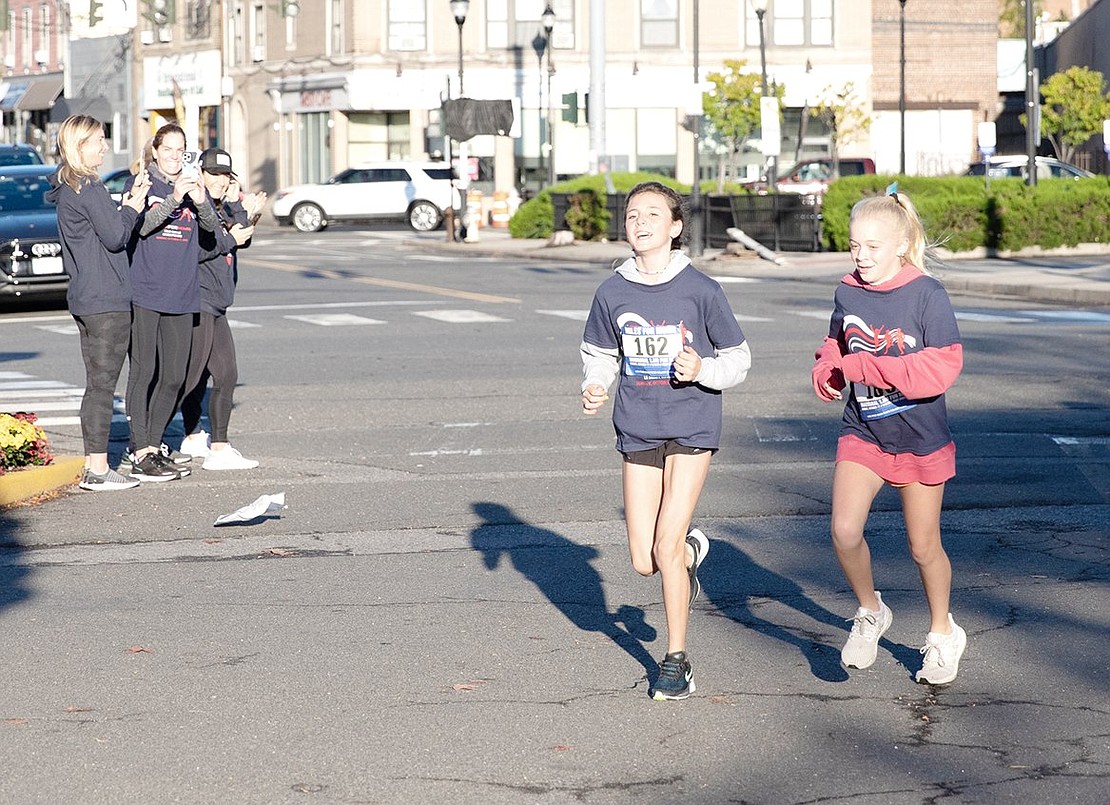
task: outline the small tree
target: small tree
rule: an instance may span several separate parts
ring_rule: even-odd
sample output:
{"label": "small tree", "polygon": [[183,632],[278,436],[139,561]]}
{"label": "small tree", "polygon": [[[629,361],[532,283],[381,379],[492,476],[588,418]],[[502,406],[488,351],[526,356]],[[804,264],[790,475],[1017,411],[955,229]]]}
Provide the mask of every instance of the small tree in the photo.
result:
{"label": "small tree", "polygon": [[871,119],[861,101],[855,93],[854,83],[848,82],[837,91],[830,84],[821,91],[818,101],[810,111],[811,116],[822,121],[830,133],[830,145],[833,162],[834,174],[838,174],[839,146],[860,140],[870,129]]}
{"label": "small tree", "polygon": [[[1066,162],[1072,162],[1077,149],[1102,131],[1103,120],[1110,118],[1110,94],[1104,94],[1103,88],[1104,84],[1103,75],[1086,67],[1074,66],[1062,73],[1055,73],[1041,84],[1040,91],[1044,103],[1040,106],[1041,122],[1041,133],[1050,141],[1058,158]],[[1028,125],[1027,116],[1023,114],[1019,118],[1022,125]]]}
{"label": "small tree", "polygon": [[[1003,0],[999,20],[999,37],[1004,38],[1012,38],[1023,39],[1025,35],[1025,3],[1029,0]],[[1038,0],[1033,0],[1033,15],[1035,20],[1041,13],[1042,3]]]}
{"label": "small tree", "polygon": [[[711,91],[703,95],[703,110],[712,131],[708,138],[720,142],[718,177],[718,185],[723,185],[725,174],[734,175],[737,158],[752,135],[761,129],[760,99],[761,95],[761,74],[745,72],[746,60],[725,60],[723,72],[710,73],[706,79],[714,86]],[[781,99],[785,93],[785,86],[775,86],[774,95]]]}

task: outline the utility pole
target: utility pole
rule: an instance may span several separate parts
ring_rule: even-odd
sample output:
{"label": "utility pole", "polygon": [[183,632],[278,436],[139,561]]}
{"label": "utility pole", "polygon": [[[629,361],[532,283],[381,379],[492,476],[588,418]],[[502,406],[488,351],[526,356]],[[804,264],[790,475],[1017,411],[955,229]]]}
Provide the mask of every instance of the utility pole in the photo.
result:
{"label": "utility pole", "polygon": [[1033,34],[1034,24],[1033,0],[1025,0],[1025,41],[1026,93],[1025,101],[1026,107],[1026,147],[1027,159],[1026,184],[1031,187],[1037,184],[1035,157],[1039,143],[1039,90],[1037,72],[1034,62]]}
{"label": "utility pole", "polygon": [[[702,210],[702,198],[700,190],[700,137],[702,117],[701,109],[695,109],[692,118],[692,129],[694,146],[693,157],[693,180],[691,190],[690,211],[690,233],[689,248],[691,257],[701,257],[704,250],[704,232]],[[700,46],[699,33],[699,0],[693,0],[693,75],[696,95],[700,84],[699,53]]]}

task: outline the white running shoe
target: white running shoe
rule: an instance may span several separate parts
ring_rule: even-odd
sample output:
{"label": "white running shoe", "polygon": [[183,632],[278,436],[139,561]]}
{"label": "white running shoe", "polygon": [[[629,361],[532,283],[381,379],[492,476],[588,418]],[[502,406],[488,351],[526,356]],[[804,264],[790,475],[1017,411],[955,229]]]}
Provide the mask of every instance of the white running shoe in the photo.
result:
{"label": "white running shoe", "polygon": [[936,685],[947,684],[955,680],[958,670],[959,662],[966,647],[967,639],[965,630],[956,624],[950,612],[948,616],[951,633],[947,634],[928,632],[926,645],[919,650],[925,655],[922,668],[916,674],[916,682]]}
{"label": "white running shoe", "polygon": [[865,669],[869,667],[876,661],[879,640],[892,623],[892,613],[888,606],[882,602],[881,595],[877,590],[876,595],[880,603],[880,609],[877,613],[860,606],[852,620],[853,624],[848,640],[842,649],[841,659],[844,666]]}
{"label": "white running shoe", "polygon": [[200,430],[199,432],[185,436],[181,443],[180,452],[193,458],[206,458],[210,452],[210,437],[204,430]]}
{"label": "white running shoe", "polygon": [[685,541],[691,548],[693,559],[692,563],[687,569],[690,583],[689,604],[691,608],[701,592],[701,584],[697,576],[698,569],[709,552],[710,544],[704,534],[698,528],[692,528],[688,534]]}
{"label": "white running shoe", "polygon": [[229,445],[219,450],[214,449],[210,450],[202,465],[204,470],[244,470],[258,467],[258,461],[245,458],[237,449]]}

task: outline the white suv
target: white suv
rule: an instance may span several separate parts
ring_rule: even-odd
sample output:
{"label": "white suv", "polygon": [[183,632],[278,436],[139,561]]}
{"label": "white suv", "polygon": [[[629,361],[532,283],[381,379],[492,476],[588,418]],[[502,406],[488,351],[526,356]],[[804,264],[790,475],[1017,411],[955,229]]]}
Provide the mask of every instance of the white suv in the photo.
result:
{"label": "white suv", "polygon": [[457,195],[452,184],[453,173],[449,163],[395,161],[386,163],[374,163],[352,166],[323,183],[292,186],[276,192],[272,206],[272,213],[280,225],[291,224],[304,233],[319,231],[332,222],[359,222],[378,219],[405,220],[416,231],[432,231],[442,224],[445,209],[452,206]]}

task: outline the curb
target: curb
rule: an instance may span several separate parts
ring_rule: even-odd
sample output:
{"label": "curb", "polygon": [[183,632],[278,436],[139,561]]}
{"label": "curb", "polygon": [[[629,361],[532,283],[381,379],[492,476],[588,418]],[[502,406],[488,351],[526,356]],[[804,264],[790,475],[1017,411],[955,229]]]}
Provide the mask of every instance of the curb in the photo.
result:
{"label": "curb", "polygon": [[79,480],[84,467],[84,458],[79,456],[56,456],[52,464],[44,466],[35,466],[13,471],[0,475],[0,507],[9,506],[70,485],[76,484]]}

